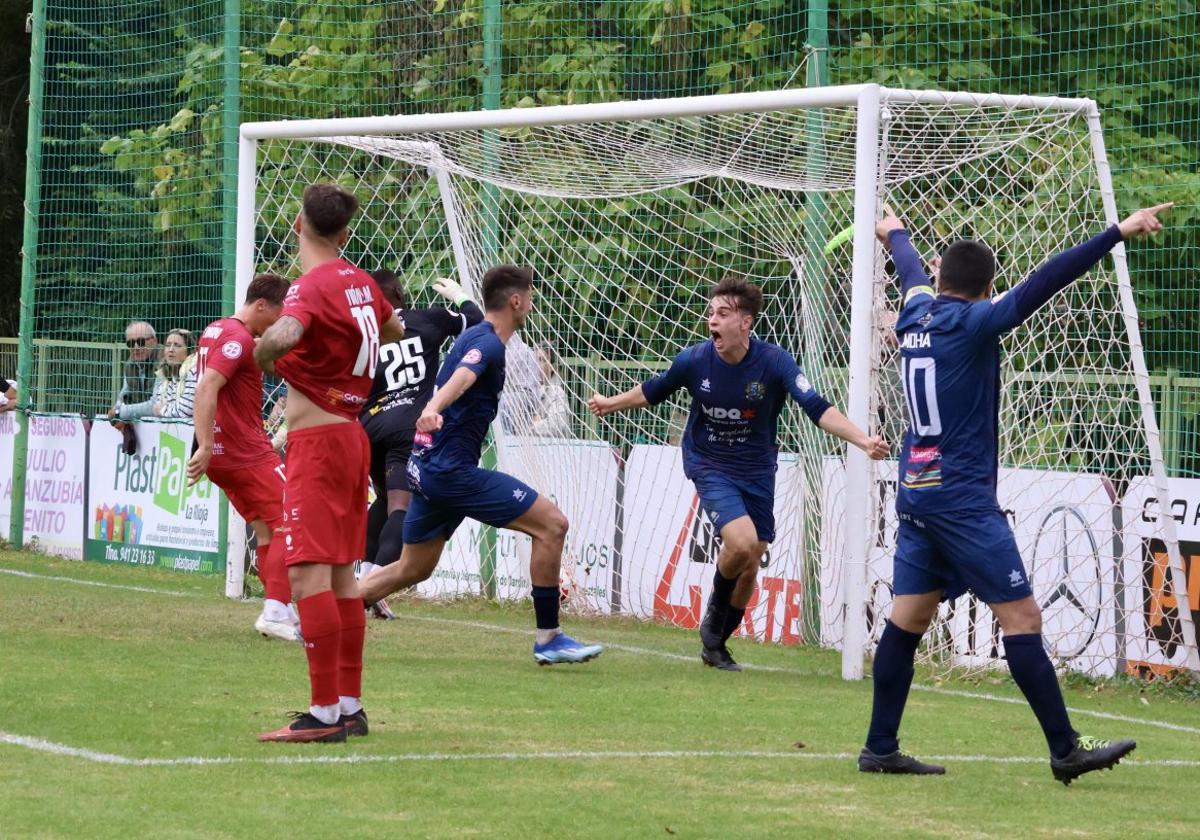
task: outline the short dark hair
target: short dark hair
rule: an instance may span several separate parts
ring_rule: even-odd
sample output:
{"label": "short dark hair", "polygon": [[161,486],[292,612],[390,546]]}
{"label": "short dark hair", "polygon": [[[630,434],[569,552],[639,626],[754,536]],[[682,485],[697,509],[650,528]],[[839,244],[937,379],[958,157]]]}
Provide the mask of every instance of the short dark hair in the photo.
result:
{"label": "short dark hair", "polygon": [[376,283],[394,305],[398,302],[401,307],[407,306],[407,299],[403,287],[394,271],[387,269],[379,269],[370,273]]}
{"label": "short dark hair", "polygon": [[303,216],[320,236],[328,237],[338,233],[347,227],[359,207],[357,197],[337,184],[312,184],[306,187],[303,194]]}
{"label": "short dark hair", "polygon": [[978,241],[965,239],[954,242],[942,252],[938,284],[941,292],[975,298],[982,297],[995,277],[996,265],[995,256],[989,247]]}
{"label": "short dark hair", "polygon": [[714,286],[709,296],[710,300],[720,297],[734,298],[739,311],[748,314],[754,319],[761,312],[763,305],[763,295],[760,288],[743,277],[732,275],[727,275]]}
{"label": "short dark hair", "polygon": [[267,272],[256,275],[248,287],[245,298],[245,303],[249,304],[261,299],[275,305],[282,305],[290,284],[287,279],[274,273]]}
{"label": "short dark hair", "polygon": [[482,292],[484,307],[487,311],[496,311],[504,308],[511,294],[529,291],[532,285],[533,275],[529,268],[510,265],[499,265],[491,268],[485,273],[482,284]]}

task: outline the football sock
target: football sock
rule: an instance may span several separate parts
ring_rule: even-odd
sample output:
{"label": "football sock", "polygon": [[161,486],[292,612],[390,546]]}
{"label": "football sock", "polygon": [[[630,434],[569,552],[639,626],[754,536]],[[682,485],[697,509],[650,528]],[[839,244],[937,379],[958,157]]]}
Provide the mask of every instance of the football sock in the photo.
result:
{"label": "football sock", "polygon": [[559,601],[560,595],[559,588],[555,586],[542,586],[532,585],[532,596],[535,612],[537,630],[556,630],[559,626]]}
{"label": "football sock", "polygon": [[898,750],[898,731],[914,674],[913,661],[922,635],[903,630],[888,620],[875,652],[873,667],[873,707],[866,747],[877,755],[888,755]]}
{"label": "football sock", "polygon": [[286,604],[291,602],[292,595],[285,558],[285,541],[281,535],[257,551],[257,559],[259,563],[260,578],[263,582],[265,597]]}
{"label": "football sock", "polygon": [[[313,706],[336,707],[339,702],[339,653],[341,626],[338,601],[331,590],[326,590],[300,600],[297,604],[308,662]],[[358,616],[363,619],[361,602],[356,601]]]}
{"label": "football sock", "polygon": [[341,713],[339,702],[331,705],[311,705],[309,712],[320,721],[328,725],[335,725],[338,721]]}
{"label": "football sock", "polygon": [[376,557],[378,553],[379,539],[382,530],[387,519],[387,508],[386,495],[377,495],[368,510],[366,543],[364,555],[364,559],[371,562],[377,562]]}
{"label": "football sock", "polygon": [[726,616],[722,636],[723,641],[727,641],[736,631],[743,621],[746,612],[745,608],[737,608],[731,606]]}
{"label": "football sock", "polygon": [[357,578],[359,580],[365,580],[374,570],[376,568],[376,564],[370,561],[364,560],[359,563]]}
{"label": "football sock", "polygon": [[1052,756],[1056,758],[1065,757],[1074,747],[1077,735],[1071,726],[1054,668],[1045,651],[1041,634],[1006,635],[1003,640],[1010,673],[1026,698],[1042,728]]}
{"label": "football sock", "polygon": [[353,715],[364,708],[359,697],[342,696],[339,698],[340,710],[341,715]]}
{"label": "football sock", "polygon": [[363,666],[363,651],[366,621],[361,599],[357,598],[337,599],[336,603],[340,616],[341,625],[339,651],[338,694],[343,697],[357,698],[361,696],[361,681]]}
{"label": "football sock", "polygon": [[268,598],[264,600],[263,615],[268,621],[291,622],[291,615],[287,605],[277,600]]}
{"label": "football sock", "polygon": [[737,576],[730,578],[724,577],[718,566],[714,573],[713,597],[715,605],[721,610],[726,610],[730,605],[731,598],[737,581]]}
{"label": "football sock", "polygon": [[389,514],[378,539],[378,547],[375,557],[375,563],[380,566],[386,566],[399,559],[403,546],[403,535],[404,523],[407,511],[400,509]]}

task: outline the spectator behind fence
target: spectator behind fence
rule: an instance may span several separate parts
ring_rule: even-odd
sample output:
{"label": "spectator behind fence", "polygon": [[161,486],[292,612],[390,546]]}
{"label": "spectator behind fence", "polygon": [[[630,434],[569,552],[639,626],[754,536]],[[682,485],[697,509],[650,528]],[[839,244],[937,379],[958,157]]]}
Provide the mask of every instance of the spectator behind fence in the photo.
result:
{"label": "spectator behind fence", "polygon": [[133,429],[117,419],[120,409],[126,406],[145,402],[152,397],[156,376],[155,369],[158,363],[159,351],[155,330],[147,321],[132,321],[125,329],[125,342],[130,355],[122,367],[122,386],[108,415],[109,420],[123,434],[123,449],[130,456],[137,451],[137,438]]}
{"label": "spectator behind fence", "polygon": [[10,380],[0,377],[0,413],[12,411],[17,407],[17,393],[15,381]]}
{"label": "spectator behind fence", "polygon": [[157,417],[167,418],[191,419],[193,415],[194,399],[197,381],[195,346],[195,337],[190,331],[183,329],[172,329],[164,341],[164,357],[159,369],[162,385],[153,400],[153,412]]}
{"label": "spectator behind fence", "polygon": [[548,344],[536,348],[535,352],[539,368],[540,381],[538,393],[539,399],[533,418],[533,434],[542,437],[555,437],[562,438],[571,437],[569,405],[566,391],[556,367],[556,354]]}
{"label": "spectator behind fence", "polygon": [[117,406],[117,419],[126,422],[133,422],[150,416],[191,418],[195,386],[195,374],[194,341],[190,332],[182,329],[173,329],[168,334],[163,347],[161,361],[157,366],[150,396],[139,402],[130,402]]}

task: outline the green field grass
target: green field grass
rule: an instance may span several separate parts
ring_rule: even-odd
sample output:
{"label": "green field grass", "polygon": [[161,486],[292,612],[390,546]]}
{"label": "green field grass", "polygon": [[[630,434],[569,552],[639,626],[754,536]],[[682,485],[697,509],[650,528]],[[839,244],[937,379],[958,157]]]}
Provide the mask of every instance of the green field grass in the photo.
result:
{"label": "green field grass", "polygon": [[341,745],[262,745],[254,737],[308,702],[302,648],[255,636],[251,628],[257,606],[223,599],[219,580],[147,570],[86,565],[8,551],[0,562],[0,837],[445,837],[516,838],[795,837],[1191,837],[1197,832],[1190,804],[1200,783],[1200,703],[1125,687],[1073,685],[1066,690],[1077,728],[1094,735],[1136,737],[1136,760],[1064,787],[1052,781],[1039,729],[1008,677],[918,689],[909,701],[904,746],[922,758],[945,757],[945,778],[861,776],[851,756],[860,748],[870,707],[870,684],[841,681],[837,653],[736,643],[734,655],[755,666],[738,675],[701,667],[693,634],[631,621],[571,619],[567,628],[583,639],[611,645],[602,658],[585,666],[538,668],[532,660],[531,609],[522,605],[398,603],[399,621],[368,626],[365,685],[372,735]]}

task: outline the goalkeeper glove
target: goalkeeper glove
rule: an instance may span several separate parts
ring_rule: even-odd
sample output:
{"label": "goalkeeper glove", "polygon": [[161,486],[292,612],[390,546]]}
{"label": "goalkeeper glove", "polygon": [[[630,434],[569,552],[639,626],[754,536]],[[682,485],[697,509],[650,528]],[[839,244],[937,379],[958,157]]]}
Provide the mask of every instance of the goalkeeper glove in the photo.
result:
{"label": "goalkeeper glove", "polygon": [[456,306],[461,306],[465,301],[469,300],[469,296],[465,293],[460,285],[454,280],[450,278],[438,278],[431,283],[431,288],[451,302]]}

